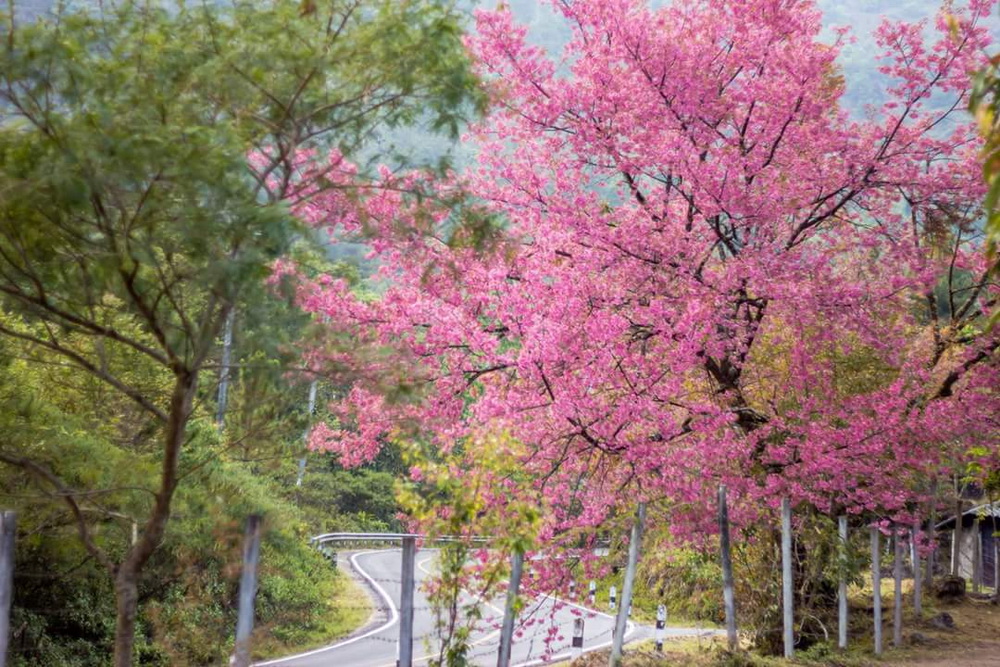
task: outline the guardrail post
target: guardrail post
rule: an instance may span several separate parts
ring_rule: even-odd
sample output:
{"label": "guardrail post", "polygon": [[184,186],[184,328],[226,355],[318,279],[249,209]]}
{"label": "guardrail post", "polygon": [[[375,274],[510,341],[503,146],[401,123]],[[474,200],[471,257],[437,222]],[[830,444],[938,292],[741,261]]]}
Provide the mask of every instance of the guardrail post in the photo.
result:
{"label": "guardrail post", "polygon": [[629,546],[628,561],[623,586],[621,603],[617,613],[609,663],[610,667],[617,667],[621,664],[622,656],[622,649],[626,632],[628,611],[631,607],[634,583],[644,523],[646,515],[646,502],[639,503],[635,520],[632,527]]}
{"label": "guardrail post", "polygon": [[15,560],[16,513],[12,511],[5,511],[0,514],[0,667],[5,667],[9,646],[9,623],[13,594],[13,576]]}
{"label": "guardrail post", "polygon": [[234,667],[249,667],[251,656],[250,643],[254,619],[254,602],[257,589],[257,570],[260,553],[261,527],[261,515],[253,514],[248,517],[246,526],[238,604],[238,616],[235,641]]}
{"label": "guardrail post", "polygon": [[413,634],[416,538],[412,536],[403,536],[402,541],[402,559],[401,582],[399,647],[398,667],[412,667],[413,653]]}
{"label": "guardrail post", "polygon": [[515,550],[512,555],[511,564],[511,576],[508,588],[500,641],[497,667],[510,667],[511,647],[515,617],[515,607],[522,575],[524,556],[523,552]]}

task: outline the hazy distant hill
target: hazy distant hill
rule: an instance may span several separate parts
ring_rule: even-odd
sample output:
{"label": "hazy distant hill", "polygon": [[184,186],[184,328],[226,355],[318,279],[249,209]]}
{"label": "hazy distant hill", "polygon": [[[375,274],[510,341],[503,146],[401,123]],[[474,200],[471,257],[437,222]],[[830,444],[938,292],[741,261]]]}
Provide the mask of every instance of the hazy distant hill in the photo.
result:
{"label": "hazy distant hill", "polygon": [[[941,0],[816,0],[824,14],[824,24],[830,28],[837,26],[850,26],[858,43],[845,46],[840,60],[848,85],[842,104],[854,114],[861,115],[866,104],[878,103],[886,82],[877,72],[871,57],[876,51],[872,34],[884,17],[909,20],[932,19],[941,5]],[[547,2],[540,0],[503,0],[521,21],[529,25],[529,36],[532,41],[557,53],[569,38],[569,30]],[[419,160],[431,162],[448,150],[451,142],[430,134],[409,130],[385,135],[373,153],[384,153],[390,146],[397,146],[417,155]],[[55,6],[56,0],[16,0],[18,15],[23,18],[34,17]],[[496,6],[497,0],[459,0],[466,6]],[[1000,41],[1000,17],[993,20],[993,31]],[[71,0],[70,4],[87,4],[94,0]],[[663,5],[668,0],[651,0],[654,5]]]}
{"label": "hazy distant hill", "polygon": [[[941,0],[816,0],[824,14],[824,23],[829,26],[850,26],[858,40],[856,44],[845,47],[841,60],[849,85],[845,102],[851,110],[860,111],[864,104],[877,98],[882,86],[870,60],[875,47],[871,36],[884,16],[894,19],[916,20],[933,17],[941,5]],[[512,9],[517,17],[530,26],[530,36],[533,41],[554,51],[559,50],[569,37],[569,30],[557,17],[548,2],[540,0],[504,0]],[[20,18],[33,18],[56,5],[56,0],[14,0]],[[497,0],[463,0],[462,4],[469,6],[496,6]],[[71,5],[88,4],[94,0],[69,0]],[[994,29],[1000,38],[1000,19],[996,19]],[[663,5],[667,0],[651,0],[654,5]]]}

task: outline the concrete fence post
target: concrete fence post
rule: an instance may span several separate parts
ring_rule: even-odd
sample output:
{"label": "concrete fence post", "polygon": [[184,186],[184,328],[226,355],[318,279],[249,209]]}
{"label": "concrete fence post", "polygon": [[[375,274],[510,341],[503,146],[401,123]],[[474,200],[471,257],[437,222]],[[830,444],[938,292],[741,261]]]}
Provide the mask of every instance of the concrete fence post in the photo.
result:
{"label": "concrete fence post", "polygon": [[874,649],[876,655],[881,655],[883,651],[882,636],[882,614],[881,581],[880,544],[878,527],[874,526],[870,528],[871,546],[871,560],[873,595],[874,635]]}
{"label": "concrete fence post", "polygon": [[400,597],[400,622],[398,646],[398,667],[412,667],[413,659],[414,592],[415,586],[416,536],[407,536],[402,538],[401,590]]}
{"label": "concrete fence post", "polygon": [[627,617],[631,607],[635,579],[646,512],[646,503],[640,502],[632,528],[629,545],[628,560],[623,585],[621,603],[617,613],[609,663],[610,667],[620,667],[622,658],[622,650],[628,621]]}
{"label": "concrete fence post", "polygon": [[735,612],[734,587],[732,566],[726,489],[725,485],[720,485],[718,492],[718,518],[720,534],[721,563],[723,572],[724,604],[728,645],[730,650],[736,650],[738,641]]}
{"label": "concrete fence post", "polygon": [[[312,427],[312,419],[315,413],[317,393],[318,381],[314,379],[310,384],[308,396],[308,405],[307,414],[309,422],[303,434],[303,446],[307,449]],[[307,457],[304,452],[298,463],[298,470],[295,487],[301,487],[303,482],[307,461]]]}
{"label": "concrete fence post", "polygon": [[983,560],[982,537],[980,526],[980,520],[978,517],[973,521],[972,532],[972,586],[973,592],[977,594],[981,592],[983,576]]}
{"label": "concrete fence post", "polygon": [[227,315],[224,326],[222,356],[219,383],[217,393],[217,407],[215,420],[217,426],[220,430],[224,428],[228,399],[228,394],[231,372],[231,360],[233,341],[233,332],[236,313],[232,306]]}
{"label": "concrete fence post", "polygon": [[894,554],[893,576],[894,580],[894,605],[893,628],[893,645],[898,648],[902,645],[902,612],[903,608],[902,593],[903,545],[902,544],[902,536],[898,529],[894,528],[892,541]]}
{"label": "concrete fence post", "polygon": [[509,667],[511,656],[511,647],[515,618],[515,608],[523,570],[524,556],[523,552],[514,551],[511,560],[511,576],[508,588],[500,639],[497,667]]}
{"label": "concrete fence post", "polygon": [[994,597],[996,600],[1000,600],[1000,536],[994,535],[993,543],[994,551],[993,571]]}
{"label": "concrete fence post", "polygon": [[794,616],[792,554],[792,540],[791,509],[790,498],[782,498],[781,509],[781,543],[782,565],[782,601],[784,658],[791,659],[794,654]]}
{"label": "concrete fence post", "polygon": [[254,620],[254,605],[257,588],[257,575],[260,551],[262,519],[260,515],[253,514],[248,517],[245,534],[238,602],[238,615],[235,640],[234,667],[249,667],[251,659],[251,637]]}
{"label": "concrete fence post", "polygon": [[[929,503],[928,519],[926,525],[926,537],[929,548],[924,564],[924,582],[927,587],[933,587],[933,579],[940,552],[938,538],[936,531],[937,516],[936,503],[933,501]],[[936,498],[938,485],[936,479],[932,481],[931,492],[931,498]]]}
{"label": "concrete fence post", "polygon": [[838,521],[839,551],[840,555],[838,582],[838,649],[847,649],[848,611],[847,588],[847,576],[846,569],[849,544],[848,539],[848,525],[846,516],[839,516]]}
{"label": "concrete fence post", "polygon": [[910,532],[911,560],[914,584],[913,593],[913,600],[914,612],[918,619],[922,616],[922,610],[923,574],[921,561],[918,544],[918,540],[920,529],[920,522],[918,519]]}

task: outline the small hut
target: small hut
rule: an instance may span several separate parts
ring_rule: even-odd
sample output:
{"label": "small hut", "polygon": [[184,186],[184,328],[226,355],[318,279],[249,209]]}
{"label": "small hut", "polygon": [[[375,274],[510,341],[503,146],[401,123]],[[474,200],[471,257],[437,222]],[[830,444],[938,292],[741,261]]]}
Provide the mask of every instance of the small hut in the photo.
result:
{"label": "small hut", "polygon": [[956,516],[936,524],[936,530],[945,549],[940,552],[944,560],[950,556],[949,567],[958,558],[958,575],[966,579],[975,586],[977,573],[980,585],[996,588],[996,572],[997,546],[1000,542],[1000,538],[994,535],[1000,528],[1000,502],[989,504],[983,504],[969,509],[962,514],[959,544],[954,541]]}

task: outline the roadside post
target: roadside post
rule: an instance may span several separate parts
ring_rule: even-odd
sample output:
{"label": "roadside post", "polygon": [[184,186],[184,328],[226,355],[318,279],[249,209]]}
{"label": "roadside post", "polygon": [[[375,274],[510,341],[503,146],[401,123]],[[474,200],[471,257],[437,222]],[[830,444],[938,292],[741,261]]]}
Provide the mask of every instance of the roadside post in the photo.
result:
{"label": "roadside post", "polygon": [[238,615],[235,640],[234,667],[249,667],[251,658],[251,649],[250,644],[254,618],[254,603],[257,590],[257,572],[260,553],[261,528],[262,520],[260,515],[252,514],[247,518],[238,602]]}
{"label": "roadside post", "polygon": [[583,652],[584,635],[585,627],[585,620],[581,617],[579,617],[574,620],[571,655],[574,660],[582,656]]}
{"label": "roadside post", "polygon": [[657,652],[662,652],[665,635],[666,609],[665,605],[660,604],[657,609],[655,632],[655,647]]}
{"label": "roadside post", "polygon": [[519,551],[513,551],[511,563],[511,576],[508,588],[500,639],[497,667],[509,667],[511,655],[511,646],[513,635],[515,607],[523,570],[524,553]]}
{"label": "roadside post", "polygon": [[413,655],[414,588],[415,582],[416,536],[403,536],[402,542],[401,590],[400,605],[400,623],[398,647],[399,651],[398,667],[412,667]]}

